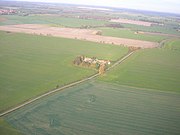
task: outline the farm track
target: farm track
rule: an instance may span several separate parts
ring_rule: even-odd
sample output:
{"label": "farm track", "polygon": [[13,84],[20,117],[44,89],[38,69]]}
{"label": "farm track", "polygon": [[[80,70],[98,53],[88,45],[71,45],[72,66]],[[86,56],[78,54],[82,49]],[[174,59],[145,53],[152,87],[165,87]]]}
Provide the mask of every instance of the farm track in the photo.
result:
{"label": "farm track", "polygon": [[[0,114],[0,117],[4,116],[21,108],[36,101],[45,97],[49,95],[65,89],[82,83],[97,77],[98,75],[99,77],[99,73],[97,73],[93,75],[81,80],[77,81],[61,87],[48,92],[41,95],[22,104],[11,109],[4,112]],[[133,52],[128,53],[122,58],[116,62],[111,66],[107,69],[107,71],[120,64],[133,54],[136,51],[131,51]]]}

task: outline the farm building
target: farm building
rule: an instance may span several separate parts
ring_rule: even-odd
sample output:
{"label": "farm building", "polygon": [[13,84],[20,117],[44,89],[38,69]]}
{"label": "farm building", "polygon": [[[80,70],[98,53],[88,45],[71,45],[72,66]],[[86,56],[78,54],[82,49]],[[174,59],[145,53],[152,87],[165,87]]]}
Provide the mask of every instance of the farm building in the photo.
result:
{"label": "farm building", "polygon": [[101,65],[103,64],[106,65],[107,63],[107,65],[111,64],[109,60],[100,60],[96,58],[94,59],[95,58],[90,58],[86,57],[82,60],[85,62],[87,62],[91,64],[91,63],[96,64],[97,63]]}

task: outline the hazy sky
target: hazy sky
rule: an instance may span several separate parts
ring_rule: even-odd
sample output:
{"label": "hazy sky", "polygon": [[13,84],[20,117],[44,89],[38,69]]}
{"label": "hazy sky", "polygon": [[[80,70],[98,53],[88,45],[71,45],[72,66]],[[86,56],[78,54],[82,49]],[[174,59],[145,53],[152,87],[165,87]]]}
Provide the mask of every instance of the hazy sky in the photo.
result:
{"label": "hazy sky", "polygon": [[118,7],[134,9],[139,9],[155,11],[167,12],[176,13],[180,14],[180,0],[18,0],[21,1],[33,1],[50,2],[55,2],[64,3],[77,4],[94,5],[105,6]]}

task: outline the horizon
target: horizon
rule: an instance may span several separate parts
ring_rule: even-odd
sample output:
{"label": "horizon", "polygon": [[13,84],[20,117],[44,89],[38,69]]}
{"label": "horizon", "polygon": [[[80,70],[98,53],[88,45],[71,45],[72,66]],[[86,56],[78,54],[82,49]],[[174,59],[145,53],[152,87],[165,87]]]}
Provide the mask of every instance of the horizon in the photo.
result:
{"label": "horizon", "polygon": [[176,0],[158,0],[160,1],[153,0],[149,1],[143,0],[138,0],[138,2],[133,0],[113,0],[109,1],[101,0],[98,1],[94,0],[89,1],[77,0],[76,1],[72,0],[36,0],[4,0],[7,1],[19,1],[32,2],[36,2],[53,3],[70,4],[80,5],[91,6],[109,7],[116,8],[122,8],[138,10],[150,11],[159,12],[167,13],[180,14],[180,10],[179,5],[180,7],[180,1]]}

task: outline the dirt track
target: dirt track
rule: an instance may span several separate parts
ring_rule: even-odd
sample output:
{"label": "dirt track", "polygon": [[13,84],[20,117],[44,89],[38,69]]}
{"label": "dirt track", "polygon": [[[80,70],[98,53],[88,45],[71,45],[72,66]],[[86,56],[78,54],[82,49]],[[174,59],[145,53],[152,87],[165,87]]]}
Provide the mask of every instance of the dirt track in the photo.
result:
{"label": "dirt track", "polygon": [[0,30],[4,31],[15,32],[23,33],[34,34],[50,36],[61,37],[75,39],[85,40],[94,42],[110,44],[128,46],[132,46],[144,48],[151,48],[158,47],[159,44],[155,42],[144,41],[138,40],[129,39],[112,37],[106,36],[97,35],[94,33],[98,32],[96,30],[84,29],[67,28],[51,27],[46,25],[30,24],[22,24],[20,25],[16,25],[0,26]]}

